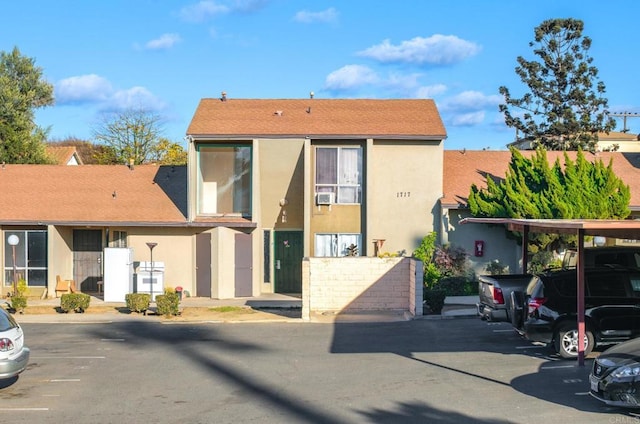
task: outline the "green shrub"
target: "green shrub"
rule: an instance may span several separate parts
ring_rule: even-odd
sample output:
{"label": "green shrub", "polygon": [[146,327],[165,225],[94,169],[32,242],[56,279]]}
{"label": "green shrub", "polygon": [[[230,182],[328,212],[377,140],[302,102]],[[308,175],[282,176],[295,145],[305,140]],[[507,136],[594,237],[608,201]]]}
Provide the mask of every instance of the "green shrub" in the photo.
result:
{"label": "green shrub", "polygon": [[127,308],[132,312],[141,313],[146,313],[149,308],[151,296],[147,293],[130,293],[125,295],[125,299]]}
{"label": "green shrub", "polygon": [[27,298],[26,296],[22,296],[18,295],[20,296],[12,296],[11,299],[11,310],[15,312],[22,313],[23,313],[27,306]]}
{"label": "green shrub", "polygon": [[428,306],[430,312],[435,314],[439,314],[441,313],[445,303],[446,294],[445,291],[438,289],[429,289],[425,288],[423,295],[426,306]]}
{"label": "green shrub", "polygon": [[81,313],[88,309],[90,302],[90,297],[88,294],[80,293],[68,293],[61,296],[61,302],[60,306],[61,310],[66,313],[73,310],[77,313]]}
{"label": "green shrub", "polygon": [[433,285],[432,288],[441,290],[445,292],[449,296],[459,296],[464,295],[465,290],[465,286],[467,279],[464,277],[443,277]]}
{"label": "green shrub", "polygon": [[157,295],[155,300],[157,308],[157,314],[165,316],[177,316],[179,313],[179,297],[177,293],[173,292],[169,292],[165,291],[165,294],[161,295]]}

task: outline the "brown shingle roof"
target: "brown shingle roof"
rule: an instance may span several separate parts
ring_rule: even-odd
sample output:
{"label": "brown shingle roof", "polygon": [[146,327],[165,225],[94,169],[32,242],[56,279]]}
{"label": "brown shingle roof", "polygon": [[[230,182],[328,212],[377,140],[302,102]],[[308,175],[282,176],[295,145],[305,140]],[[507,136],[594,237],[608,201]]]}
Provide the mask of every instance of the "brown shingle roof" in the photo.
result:
{"label": "brown shingle roof", "polygon": [[[478,187],[486,188],[486,174],[504,179],[511,157],[510,151],[470,151],[444,150],[444,196],[442,200],[442,204],[449,207],[454,207],[458,205],[466,206],[471,185],[475,183]],[[585,159],[592,161],[600,158],[606,166],[613,158],[613,168],[616,175],[629,185],[631,193],[630,205],[631,209],[640,209],[640,153],[608,152],[600,152],[595,155],[585,151]],[[558,159],[564,164],[564,153],[559,151],[549,151],[546,156],[551,165]],[[535,151],[520,151],[526,157],[530,157],[535,154]],[[577,152],[568,152],[571,159],[575,159]]]}
{"label": "brown shingle roof", "polygon": [[78,164],[82,165],[82,160],[77,153],[76,147],[72,146],[47,146],[46,149],[47,154],[50,158],[54,160],[56,164],[61,165],[67,165],[72,157],[76,157]]}
{"label": "brown shingle roof", "polygon": [[378,137],[442,139],[446,138],[446,132],[434,101],[423,99],[392,99],[386,100],[352,99],[225,99],[202,99],[187,130],[187,134],[196,137],[254,136],[305,137],[361,136]]}
{"label": "brown shingle roof", "polygon": [[96,165],[74,166],[40,165],[5,165],[0,170],[0,189],[5,199],[0,210],[0,223],[60,223],[95,224],[114,223],[148,225],[175,224],[183,225],[186,221],[186,167],[145,165],[137,166],[132,170],[122,165]]}

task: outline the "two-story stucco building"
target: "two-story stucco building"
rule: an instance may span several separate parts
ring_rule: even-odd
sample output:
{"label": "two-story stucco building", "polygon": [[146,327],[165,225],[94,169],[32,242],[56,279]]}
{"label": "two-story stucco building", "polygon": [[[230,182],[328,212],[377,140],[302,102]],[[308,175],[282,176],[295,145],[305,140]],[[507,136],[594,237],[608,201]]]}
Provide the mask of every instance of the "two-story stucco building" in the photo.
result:
{"label": "two-story stucco building", "polygon": [[[384,252],[410,255],[425,235],[437,227],[441,219],[438,201],[443,195],[443,142],[447,135],[433,100],[232,99],[225,96],[201,100],[187,131],[189,162],[187,167],[145,165],[132,167],[121,165],[106,166],[6,165],[0,169],[0,185],[6,201],[0,212],[0,222],[3,239],[3,293],[10,292],[14,273],[26,281],[33,293],[42,292],[54,295],[56,277],[73,278],[81,291],[94,292],[101,290],[105,269],[105,248],[131,248],[134,266],[151,259],[162,262],[164,286],[180,286],[194,296],[221,298],[254,296],[264,293],[300,293],[302,257],[317,256],[373,255]],[[18,235],[15,269],[7,236]],[[157,243],[151,253],[147,243]]]}

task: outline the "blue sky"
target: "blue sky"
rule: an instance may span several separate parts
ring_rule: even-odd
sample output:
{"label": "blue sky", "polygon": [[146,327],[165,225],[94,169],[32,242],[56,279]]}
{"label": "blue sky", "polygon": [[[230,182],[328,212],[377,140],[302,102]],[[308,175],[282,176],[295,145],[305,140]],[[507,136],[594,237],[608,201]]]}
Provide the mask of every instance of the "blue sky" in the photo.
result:
{"label": "blue sky", "polygon": [[[507,127],[498,111],[500,85],[506,85],[514,95],[521,95],[527,89],[514,72],[517,56],[534,59],[529,43],[534,37],[533,29],[546,19],[571,17],[585,21],[585,34],[594,41],[590,52],[606,90],[611,112],[640,112],[637,32],[640,3],[632,0],[607,2],[587,0],[578,1],[410,0],[387,1],[369,0],[205,0],[201,1],[157,0],[27,0],[2,3],[3,22],[0,28],[0,50],[8,52],[17,46],[23,55],[33,58],[55,90],[56,105],[37,112],[37,124],[50,129],[50,139],[76,137],[89,140],[102,114],[133,107],[151,110],[163,118],[164,136],[181,143],[200,98],[219,97],[224,90],[230,98],[306,98],[312,90],[317,98],[433,98],[436,102],[448,132],[445,149],[504,149],[516,133]],[[640,133],[640,118],[629,118],[626,125],[631,132]]]}

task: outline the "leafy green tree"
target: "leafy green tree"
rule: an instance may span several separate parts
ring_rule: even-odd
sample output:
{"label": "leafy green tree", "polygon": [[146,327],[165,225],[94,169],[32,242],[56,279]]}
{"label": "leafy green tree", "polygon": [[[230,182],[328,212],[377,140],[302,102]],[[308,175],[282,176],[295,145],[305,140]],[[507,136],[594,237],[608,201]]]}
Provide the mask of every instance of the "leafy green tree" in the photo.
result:
{"label": "leafy green tree", "polygon": [[154,162],[163,165],[183,165],[187,164],[187,152],[179,143],[175,143],[166,138],[160,138],[158,143],[155,145],[151,156]]}
{"label": "leafy green tree", "polygon": [[54,104],[53,86],[44,80],[42,76],[42,69],[35,65],[35,60],[22,55],[16,46],[11,53],[0,52],[0,162],[23,164],[30,163],[49,163],[45,148],[45,143],[48,130],[38,127],[35,123],[35,110]]}
{"label": "leafy green tree", "polygon": [[[512,96],[508,88],[503,86],[498,89],[505,102],[498,107],[504,115],[506,125],[516,130],[537,147],[543,147],[549,150],[575,150],[580,149],[593,151],[598,141],[598,132],[610,133],[615,127],[615,120],[608,115],[608,101],[604,96],[606,90],[603,82],[598,80],[598,69],[592,65],[593,59],[588,53],[592,42],[590,38],[583,35],[583,21],[569,18],[544,20],[536,29],[534,41],[529,43],[539,60],[528,61],[520,55],[517,59],[518,65],[514,71],[531,91],[518,98]],[[515,108],[519,113],[512,113],[511,108]]]}
{"label": "leafy green tree", "polygon": [[107,160],[114,160],[110,163],[123,163],[138,165],[152,161],[153,156],[162,133],[162,121],[159,115],[142,108],[132,108],[110,115],[103,116],[102,120],[93,130],[93,135],[96,141],[108,148],[101,155],[100,163],[109,163]]}
{"label": "leafy green tree", "polygon": [[[613,173],[612,160],[605,166],[600,158],[592,163],[586,159],[582,150],[578,150],[575,160],[571,160],[568,153],[564,153],[564,169],[558,160],[550,167],[545,149],[538,149],[531,158],[524,157],[520,151],[512,148],[510,163],[504,179],[496,182],[487,175],[487,189],[480,189],[474,183],[471,188],[468,201],[471,212],[474,216],[537,219],[625,219],[630,213],[629,205],[630,197],[629,187]],[[534,244],[533,253],[545,249],[554,241],[572,241],[572,238],[559,238],[555,235],[535,234],[530,240]]]}

